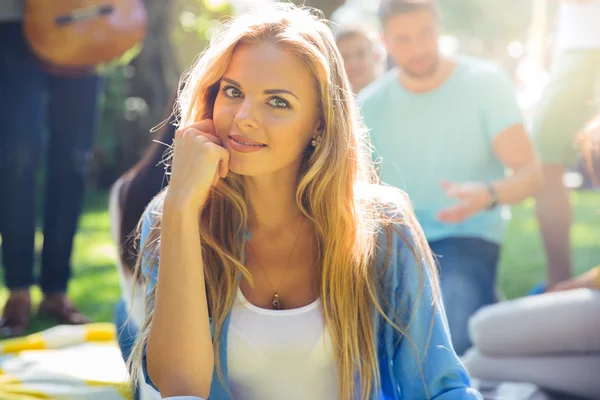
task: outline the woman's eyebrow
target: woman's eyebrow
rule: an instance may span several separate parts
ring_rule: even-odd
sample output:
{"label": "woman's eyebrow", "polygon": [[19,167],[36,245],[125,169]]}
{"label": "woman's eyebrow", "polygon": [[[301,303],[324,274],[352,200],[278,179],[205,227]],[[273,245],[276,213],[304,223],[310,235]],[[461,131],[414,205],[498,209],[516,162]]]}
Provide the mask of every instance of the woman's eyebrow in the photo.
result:
{"label": "woman's eyebrow", "polygon": [[240,88],[242,87],[239,83],[232,79],[231,79],[224,77],[223,76],[222,80],[227,82]]}
{"label": "woman's eyebrow", "polygon": [[[291,95],[297,99],[299,100],[298,96],[291,91],[286,89],[269,89],[264,91],[264,94],[287,94]],[[241,90],[242,86],[239,83],[234,80],[229,78],[223,77],[222,80],[240,88]]]}
{"label": "woman's eyebrow", "polygon": [[283,94],[283,93],[292,95],[294,97],[299,100],[298,96],[297,96],[292,92],[288,90],[284,89],[271,89],[263,91],[266,94]]}

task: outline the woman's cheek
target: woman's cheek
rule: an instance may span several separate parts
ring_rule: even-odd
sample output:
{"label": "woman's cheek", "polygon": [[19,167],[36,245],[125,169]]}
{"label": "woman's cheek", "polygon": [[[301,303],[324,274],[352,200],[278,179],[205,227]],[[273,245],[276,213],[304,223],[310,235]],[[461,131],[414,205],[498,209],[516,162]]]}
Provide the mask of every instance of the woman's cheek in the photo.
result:
{"label": "woman's cheek", "polygon": [[213,113],[213,121],[215,128],[216,133],[218,137],[222,139],[228,137],[230,132],[233,121],[233,114],[225,107],[219,107],[215,106]]}

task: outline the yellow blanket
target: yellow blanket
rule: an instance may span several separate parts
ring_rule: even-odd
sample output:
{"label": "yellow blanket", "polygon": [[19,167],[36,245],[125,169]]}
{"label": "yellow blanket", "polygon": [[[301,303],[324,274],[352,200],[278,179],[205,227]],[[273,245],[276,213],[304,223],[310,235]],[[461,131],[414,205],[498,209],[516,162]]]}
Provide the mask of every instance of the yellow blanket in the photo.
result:
{"label": "yellow blanket", "polygon": [[131,392],[128,383],[128,374],[116,341],[116,330],[114,325],[109,323],[93,323],[88,325],[74,326],[59,326],[24,337],[0,341],[0,400],[26,400],[49,399],[72,400],[124,400],[130,398]]}

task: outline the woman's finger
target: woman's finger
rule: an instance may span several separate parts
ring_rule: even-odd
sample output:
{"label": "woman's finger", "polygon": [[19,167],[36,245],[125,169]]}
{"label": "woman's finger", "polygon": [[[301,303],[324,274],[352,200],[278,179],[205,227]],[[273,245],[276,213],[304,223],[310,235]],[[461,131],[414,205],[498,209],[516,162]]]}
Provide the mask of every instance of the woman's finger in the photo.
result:
{"label": "woman's finger", "polygon": [[189,132],[190,135],[194,135],[196,138],[203,137],[202,141],[207,140],[221,147],[222,143],[220,139],[216,136],[212,134],[192,128],[188,128],[189,129],[185,132]]}
{"label": "woman's finger", "polygon": [[229,158],[230,156],[229,151],[224,148],[216,143],[211,141],[211,143],[207,143],[208,150],[211,154],[210,159],[217,163],[215,173],[215,177],[213,181],[213,185],[217,184],[219,179],[227,177],[228,170]]}
{"label": "woman's finger", "polygon": [[209,135],[216,136],[214,125],[213,121],[209,119],[205,119],[186,126],[178,128],[175,133],[175,139],[180,139],[183,135],[188,129],[193,129],[193,130],[202,132]]}
{"label": "woman's finger", "polygon": [[209,119],[205,119],[197,122],[195,122],[187,126],[186,129],[189,128],[197,130],[214,136],[216,135],[213,121]]}

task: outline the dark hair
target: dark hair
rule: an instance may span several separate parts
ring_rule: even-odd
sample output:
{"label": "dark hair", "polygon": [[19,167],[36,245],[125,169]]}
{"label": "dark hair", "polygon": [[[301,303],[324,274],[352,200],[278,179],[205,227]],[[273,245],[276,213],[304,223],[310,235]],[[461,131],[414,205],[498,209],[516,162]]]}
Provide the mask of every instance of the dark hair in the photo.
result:
{"label": "dark hair", "polygon": [[175,123],[176,119],[176,113],[172,112],[176,100],[174,96],[167,111],[171,113],[166,123],[160,129],[155,138],[142,157],[132,168],[119,178],[116,195],[119,210],[118,233],[118,242],[119,256],[123,270],[132,273],[136,264],[138,253],[138,245],[134,239],[138,223],[150,201],[166,186],[166,170],[163,162],[166,150],[173,140],[176,129]]}
{"label": "dark hair", "polygon": [[336,32],[335,37],[336,41],[340,41],[349,38],[362,37],[370,41],[372,40],[372,38],[378,35],[377,31],[373,28],[362,24],[355,24],[353,25],[348,25],[342,26],[340,30]]}
{"label": "dark hair", "polygon": [[382,26],[386,23],[389,18],[399,14],[406,14],[422,10],[430,10],[437,18],[439,15],[437,1],[435,0],[382,0],[378,12],[378,17]]}
{"label": "dark hair", "polygon": [[378,32],[375,28],[368,25],[362,24],[357,24],[355,25],[348,25],[342,26],[340,30],[336,32],[335,37],[336,43],[339,43],[344,40],[354,38],[362,38],[368,41],[373,51],[380,53],[385,53],[385,50],[379,36]]}

